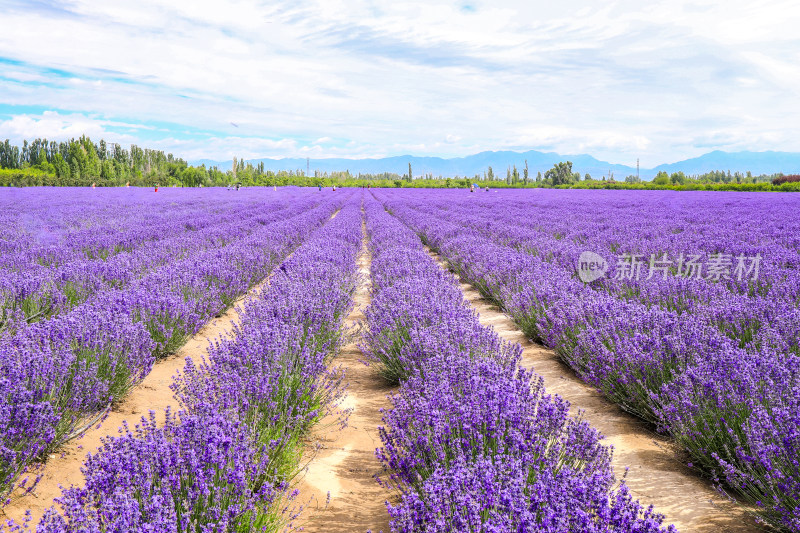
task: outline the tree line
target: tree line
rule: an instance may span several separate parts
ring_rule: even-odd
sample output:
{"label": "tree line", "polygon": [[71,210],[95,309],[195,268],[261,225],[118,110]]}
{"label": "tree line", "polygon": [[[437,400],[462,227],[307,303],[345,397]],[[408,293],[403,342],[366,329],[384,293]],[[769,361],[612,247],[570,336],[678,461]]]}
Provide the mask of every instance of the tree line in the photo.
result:
{"label": "tree line", "polygon": [[184,160],[158,150],[143,148],[133,144],[127,149],[118,144],[101,140],[96,144],[87,136],[60,142],[50,141],[46,139],[24,140],[22,147],[11,145],[8,139],[0,145],[0,185],[21,185],[82,186],[94,184],[98,186],[118,186],[127,184],[141,186],[172,182],[198,186],[214,171],[199,167],[191,167]]}
{"label": "tree line", "polygon": [[482,188],[580,188],[647,189],[651,188],[725,190],[800,190],[800,178],[778,174],[754,176],[750,173],[715,171],[692,176],[679,172],[669,174],[660,171],[651,182],[632,175],[617,181],[612,172],[599,178],[573,171],[571,161],[557,163],[550,169],[532,176],[526,160],[524,167],[508,166],[504,178],[490,166],[483,173],[470,176],[442,177],[428,173],[415,176],[410,162],[404,175],[390,172],[371,174],[352,174],[347,170],[336,172],[314,172],[312,176],[302,169],[277,171],[265,170],[264,163],[252,164],[234,156],[231,171],[222,171],[217,167],[191,166],[184,160],[159,150],[143,148],[133,144],[128,148],[101,140],[96,144],[88,137],[60,142],[37,139],[16,147],[7,140],[0,144],[0,186],[125,186],[165,186],[204,187],[233,185],[256,186],[362,187],[468,188],[475,184]]}

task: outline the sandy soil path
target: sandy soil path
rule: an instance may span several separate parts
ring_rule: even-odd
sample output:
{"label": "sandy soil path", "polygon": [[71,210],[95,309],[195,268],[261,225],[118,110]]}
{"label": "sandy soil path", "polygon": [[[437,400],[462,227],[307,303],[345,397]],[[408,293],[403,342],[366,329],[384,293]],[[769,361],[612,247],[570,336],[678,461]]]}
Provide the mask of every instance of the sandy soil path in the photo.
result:
{"label": "sandy soil path", "polygon": [[[238,298],[226,312],[208,322],[174,354],[156,362],[147,377],[130,391],[123,401],[113,407],[106,417],[78,437],[64,444],[57,453],[51,454],[40,473],[42,477],[34,492],[18,498],[0,511],[0,520],[12,519],[21,524],[27,510],[31,511],[33,525],[37,524],[44,512],[55,504],[53,500],[61,495],[61,487],[80,486],[85,482],[80,470],[87,453],[96,451],[101,445],[101,438],[119,435],[119,430],[125,422],[132,430],[150,410],[155,411],[159,422],[163,424],[165,408],[170,407],[174,412],[178,407],[170,387],[177,372],[185,367],[187,357],[198,363],[208,354],[208,348],[213,340],[229,335],[239,318],[238,308],[250,298],[256,297],[268,284],[272,274],[253,287],[244,295]],[[329,218],[334,219],[339,209]]]}
{"label": "sandy soil path", "polygon": [[[635,498],[647,505],[651,504],[683,533],[696,532],[733,532],[738,533],[762,531],[753,520],[723,497],[703,478],[681,461],[679,452],[668,439],[653,432],[647,424],[622,410],[576,376],[554,351],[527,339],[512,320],[497,307],[484,299],[472,285],[463,282],[454,274],[460,283],[464,296],[479,313],[481,324],[493,327],[503,339],[518,343],[523,347],[522,364],[543,377],[547,391],[559,395],[571,403],[573,412],[578,409],[584,411],[584,419],[604,435],[606,443],[614,446],[613,468],[619,478],[629,467],[626,482]],[[427,252],[444,268],[448,269],[446,262],[437,254],[426,247]]]}
{"label": "sandy soil path", "polygon": [[[354,334],[352,340],[342,350],[333,363],[345,368],[347,389],[340,408],[352,410],[346,427],[340,430],[334,426],[335,418],[325,419],[314,429],[310,438],[313,444],[308,447],[312,456],[304,459],[310,463],[298,487],[300,494],[297,502],[311,502],[298,523],[304,527],[304,531],[333,533],[344,532],[389,531],[389,521],[385,502],[392,495],[377,483],[374,476],[382,472],[382,466],[375,456],[375,449],[381,445],[377,427],[382,424],[380,409],[390,407],[387,397],[394,389],[386,385],[373,369],[362,363],[364,357],[358,346],[358,335]],[[370,257],[365,236],[359,264],[362,280],[354,296],[356,306],[345,321],[345,326],[354,329],[365,319],[362,309],[370,303]],[[325,504],[330,492],[330,503]]]}
{"label": "sandy soil path", "polygon": [[61,486],[82,485],[85,480],[80,470],[87,453],[96,451],[101,445],[101,439],[108,436],[116,436],[125,421],[131,429],[151,410],[155,411],[159,420],[163,422],[165,408],[170,407],[176,411],[177,404],[170,389],[175,374],[184,368],[187,357],[199,363],[206,354],[211,340],[228,335],[238,318],[237,306],[263,286],[267,281],[253,288],[247,296],[239,299],[227,312],[209,322],[174,354],[156,363],[146,378],[129,392],[125,399],[113,408],[106,418],[86,431],[83,435],[66,443],[59,452],[50,455],[42,471],[42,477],[34,492],[14,501],[3,510],[8,517],[21,522],[27,508],[31,510],[35,525],[45,510],[54,504],[53,499],[61,495]]}

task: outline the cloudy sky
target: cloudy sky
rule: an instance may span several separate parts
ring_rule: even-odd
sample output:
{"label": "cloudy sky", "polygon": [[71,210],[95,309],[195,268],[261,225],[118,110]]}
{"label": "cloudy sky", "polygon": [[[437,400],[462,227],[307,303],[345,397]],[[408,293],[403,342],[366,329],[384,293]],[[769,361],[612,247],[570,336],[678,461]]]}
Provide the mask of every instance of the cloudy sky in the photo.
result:
{"label": "cloudy sky", "polygon": [[800,9],[795,1],[760,2],[753,0],[640,2],[538,1],[385,1],[292,0],[284,3],[246,0],[232,2],[125,0],[0,0],[0,140],[46,137],[54,141],[80,135],[168,150],[189,160],[270,157],[369,157],[407,154],[452,157],[488,150],[545,150],[565,154],[588,153],[613,162],[650,166],[691,157],[713,150],[800,150]]}

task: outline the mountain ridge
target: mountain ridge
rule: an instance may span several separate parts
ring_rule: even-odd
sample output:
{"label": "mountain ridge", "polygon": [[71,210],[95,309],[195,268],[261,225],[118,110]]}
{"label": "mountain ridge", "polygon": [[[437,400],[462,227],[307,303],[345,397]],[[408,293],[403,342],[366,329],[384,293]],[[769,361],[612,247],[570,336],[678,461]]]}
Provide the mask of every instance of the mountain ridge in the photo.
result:
{"label": "mountain ridge", "polygon": [[[328,172],[349,170],[351,174],[392,172],[401,175],[407,174],[409,161],[415,176],[432,173],[446,177],[482,175],[491,166],[496,177],[505,178],[507,168],[516,166],[521,175],[527,159],[531,179],[539,172],[543,173],[559,161],[573,161],[573,171],[599,178],[613,173],[616,180],[623,180],[627,175],[636,174],[635,166],[606,162],[587,154],[562,154],[530,150],[525,152],[507,151],[485,151],[465,156],[450,158],[404,155],[379,158],[330,158],[310,159],[310,171]],[[650,180],[660,171],[671,173],[681,171],[688,175],[705,173],[714,170],[759,174],[788,173],[800,173],[800,152],[765,151],[761,152],[747,151],[729,152],[715,150],[699,156],[671,163],[664,163],[651,168],[641,168],[639,172],[642,179]],[[256,158],[245,161],[256,165],[263,162],[266,170],[306,170],[306,158]],[[190,162],[197,165],[216,166],[223,170],[230,170],[233,161],[216,161],[208,159],[201,159]]]}

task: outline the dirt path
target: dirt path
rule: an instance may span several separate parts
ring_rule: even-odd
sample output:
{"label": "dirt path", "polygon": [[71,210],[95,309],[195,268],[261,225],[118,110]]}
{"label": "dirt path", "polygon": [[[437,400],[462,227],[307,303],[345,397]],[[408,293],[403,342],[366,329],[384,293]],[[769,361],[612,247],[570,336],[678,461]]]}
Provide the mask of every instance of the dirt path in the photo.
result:
{"label": "dirt path", "polygon": [[[210,343],[215,339],[228,335],[239,318],[238,308],[247,300],[257,296],[268,284],[271,277],[270,273],[263,281],[253,287],[244,295],[238,298],[226,312],[208,322],[174,354],[156,362],[151,371],[102,421],[86,431],[83,435],[64,444],[60,450],[49,457],[41,472],[42,477],[34,492],[17,499],[0,511],[0,520],[11,519],[21,523],[27,510],[31,511],[33,525],[37,524],[44,512],[54,504],[53,500],[61,495],[61,487],[80,486],[85,482],[80,470],[88,452],[94,453],[101,445],[101,439],[110,436],[117,436],[125,421],[132,430],[150,410],[155,411],[159,422],[163,424],[165,408],[169,407],[174,411],[178,408],[170,386],[176,373],[184,368],[187,356],[197,363],[207,354]],[[335,218],[338,213],[338,208],[329,219]]]}
{"label": "dirt path", "polygon": [[[503,339],[518,343],[523,347],[522,364],[543,377],[548,392],[557,394],[571,403],[574,413],[576,409],[584,410],[584,419],[604,435],[606,443],[614,446],[613,466],[618,478],[629,468],[626,481],[633,495],[645,505],[652,505],[683,533],[696,532],[734,532],[739,533],[761,531],[744,513],[726,500],[705,480],[680,461],[677,451],[668,439],[651,431],[646,424],[604,398],[594,389],[579,379],[569,367],[565,365],[554,351],[529,341],[512,320],[494,305],[485,300],[475,288],[459,279],[464,296],[479,313],[481,323],[492,327]],[[444,268],[449,268],[440,256],[426,247],[427,252]]]}
{"label": "dirt path", "polygon": [[81,436],[66,443],[59,452],[50,455],[42,473],[42,477],[34,492],[14,501],[3,510],[8,517],[20,522],[29,508],[32,512],[33,524],[37,523],[45,510],[54,504],[53,499],[62,495],[60,486],[81,485],[85,482],[80,470],[87,453],[96,451],[101,446],[101,439],[107,436],[116,436],[125,421],[131,429],[151,410],[156,411],[159,421],[163,422],[165,408],[170,407],[174,410],[178,407],[170,388],[175,374],[184,368],[187,356],[198,363],[206,353],[212,339],[228,335],[239,316],[236,307],[268,282],[264,281],[249,292],[247,296],[241,298],[227,311],[207,324],[174,354],[156,363],[144,380],[131,390],[122,402],[115,406],[105,419],[88,430]]}
{"label": "dirt path", "polygon": [[[389,531],[389,520],[384,502],[391,496],[373,477],[383,469],[375,456],[375,449],[381,445],[377,427],[382,424],[380,409],[390,406],[386,397],[393,389],[385,384],[376,373],[362,362],[364,357],[357,345],[358,335],[344,347],[335,360],[335,364],[342,366],[346,373],[347,389],[341,407],[352,409],[345,429],[335,428],[333,418],[323,420],[312,433],[310,440],[319,445],[312,458],[305,458],[310,462],[299,487],[299,502],[311,502],[300,521],[305,531],[331,533],[344,532]],[[365,238],[358,265],[363,279],[354,296],[356,306],[345,321],[347,327],[354,328],[365,319],[362,309],[370,303],[370,258]],[[330,492],[330,504],[325,505]]]}

